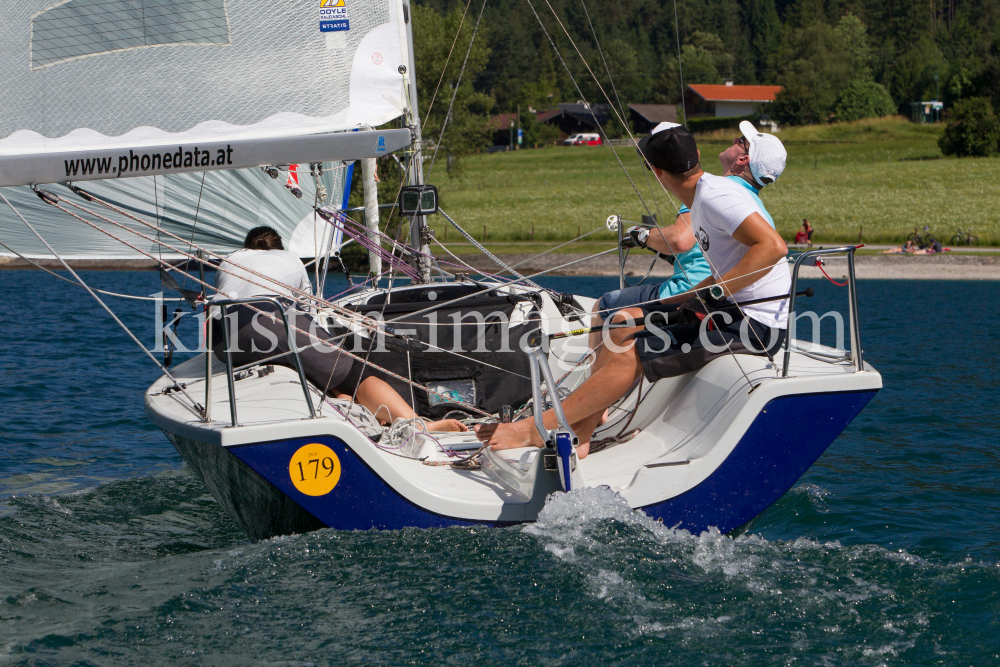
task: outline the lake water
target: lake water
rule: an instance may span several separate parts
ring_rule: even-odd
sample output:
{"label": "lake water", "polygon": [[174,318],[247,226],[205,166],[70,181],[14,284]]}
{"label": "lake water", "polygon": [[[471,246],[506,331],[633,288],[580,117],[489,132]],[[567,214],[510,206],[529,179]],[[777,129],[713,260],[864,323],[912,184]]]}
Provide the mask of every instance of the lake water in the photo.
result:
{"label": "lake water", "polygon": [[[555,498],[537,524],[517,527],[365,532],[324,531],[250,544],[142,414],[142,392],[159,373],[84,292],[39,272],[0,272],[0,664],[439,664],[890,665],[1000,665],[1000,419],[1000,335],[995,324],[1000,283],[868,281],[859,284],[866,359],[883,373],[885,387],[803,479],[740,537],[674,532],[629,509],[611,492],[591,489]],[[93,286],[138,295],[158,291],[156,273],[86,272]],[[154,344],[149,303],[108,299],[146,344]],[[549,278],[546,285],[595,296],[617,285],[616,278]],[[822,281],[811,304],[819,312],[844,304],[844,290]]]}

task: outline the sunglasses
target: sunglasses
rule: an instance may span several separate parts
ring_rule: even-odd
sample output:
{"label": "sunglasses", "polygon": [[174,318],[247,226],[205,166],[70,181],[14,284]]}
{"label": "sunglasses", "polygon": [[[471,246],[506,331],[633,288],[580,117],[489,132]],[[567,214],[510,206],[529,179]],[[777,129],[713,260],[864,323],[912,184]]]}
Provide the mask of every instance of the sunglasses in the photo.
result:
{"label": "sunglasses", "polygon": [[749,143],[745,137],[740,136],[732,142],[739,145],[749,154]]}

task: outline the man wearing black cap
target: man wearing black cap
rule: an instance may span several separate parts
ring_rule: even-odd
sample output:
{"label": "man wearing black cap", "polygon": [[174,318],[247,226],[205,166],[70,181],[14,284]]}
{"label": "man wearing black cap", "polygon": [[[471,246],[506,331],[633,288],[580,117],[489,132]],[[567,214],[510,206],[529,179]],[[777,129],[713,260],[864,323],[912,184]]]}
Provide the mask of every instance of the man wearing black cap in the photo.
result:
{"label": "man wearing black cap", "polygon": [[[747,190],[729,179],[705,173],[700,166],[700,155],[693,136],[680,125],[653,133],[639,142],[638,149],[660,183],[690,208],[693,233],[714,273],[696,286],[698,296],[682,295],[665,300],[663,304],[682,311],[689,324],[667,330],[650,326],[647,332],[637,328],[612,330],[610,339],[599,355],[590,378],[562,402],[563,408],[581,442],[577,452],[582,459],[589,451],[589,442],[606,409],[620,399],[643,374],[650,382],[696,370],[718,356],[732,353],[773,354],[782,344],[787,323],[787,300],[737,307],[731,304],[788,294],[791,282],[786,262],[787,248],[783,240],[764,218]],[[543,444],[531,420],[499,425],[492,433],[483,428],[480,437],[497,450]],[[759,175],[753,168],[755,156],[751,144],[748,148],[751,171],[758,182],[772,182],[781,172],[768,152]],[[617,312],[612,323],[643,316],[637,308]],[[551,410],[542,415],[546,428],[556,427],[556,417]],[[708,286],[721,285],[723,298],[710,298]]]}

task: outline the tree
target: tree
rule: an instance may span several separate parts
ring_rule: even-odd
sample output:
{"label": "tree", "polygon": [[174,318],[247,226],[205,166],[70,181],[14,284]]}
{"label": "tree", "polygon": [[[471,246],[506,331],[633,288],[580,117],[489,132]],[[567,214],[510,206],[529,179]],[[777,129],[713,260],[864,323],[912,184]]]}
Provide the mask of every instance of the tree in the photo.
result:
{"label": "tree", "polygon": [[741,83],[755,83],[768,69],[768,60],[778,44],[781,26],[774,0],[743,0],[742,7],[743,24],[749,29],[748,44],[749,55],[752,60],[755,70],[753,79]]}
{"label": "tree", "polygon": [[521,128],[523,131],[523,144],[525,148],[531,147],[537,144],[544,144],[558,139],[560,135],[559,128],[545,123],[538,123],[533,113],[525,113],[522,109],[521,120]]}
{"label": "tree", "polygon": [[989,156],[997,153],[1000,136],[1000,122],[990,101],[982,96],[958,101],[947,115],[948,124],[938,143],[943,153],[960,157],[969,156]]}
{"label": "tree", "polygon": [[883,86],[869,79],[856,79],[849,84],[840,95],[835,108],[835,114],[838,121],[850,122],[866,118],[875,118],[895,114],[896,106],[889,94]]}
{"label": "tree", "polygon": [[[734,58],[717,35],[703,32],[694,32],[682,48],[683,75],[685,84],[715,84],[722,83],[723,77],[730,77],[733,70]],[[659,76],[653,84],[649,101],[664,104],[674,104],[680,97],[681,92],[678,62],[676,56],[672,55],[665,58],[665,63]]]}
{"label": "tree", "polygon": [[840,40],[845,51],[850,60],[855,79],[870,79],[872,75],[870,67],[872,54],[868,41],[867,30],[863,22],[855,15],[849,13],[840,19],[835,29],[836,34]]}
{"label": "tree", "polygon": [[769,110],[770,115],[780,123],[791,124],[813,123],[826,120],[833,111],[839,94],[855,76],[853,64],[842,39],[831,26],[820,21],[803,28],[793,29],[786,28],[783,42],[772,58],[772,67],[780,73],[778,80],[784,87]]}
{"label": "tree", "polygon": [[[470,52],[469,47],[475,21],[465,20],[449,61],[448,54],[462,20],[462,11],[457,7],[447,14],[442,14],[427,6],[413,6],[414,36],[414,53],[417,64],[417,83],[423,126],[423,137],[431,155],[440,136],[439,157],[466,155],[490,144],[488,119],[495,102],[491,96],[474,90],[473,83],[478,73],[485,69],[490,57],[486,27],[482,25]],[[469,56],[460,82],[459,77],[467,51]],[[447,118],[448,125],[443,136],[440,131]]]}

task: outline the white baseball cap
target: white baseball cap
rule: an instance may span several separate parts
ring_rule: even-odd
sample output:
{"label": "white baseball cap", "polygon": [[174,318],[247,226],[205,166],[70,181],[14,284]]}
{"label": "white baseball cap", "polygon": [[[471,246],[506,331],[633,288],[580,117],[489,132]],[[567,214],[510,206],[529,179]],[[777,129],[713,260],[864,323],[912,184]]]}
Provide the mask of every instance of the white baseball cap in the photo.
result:
{"label": "white baseball cap", "polygon": [[754,180],[762,187],[773,183],[782,173],[785,167],[787,154],[781,141],[773,135],[761,133],[748,121],[742,121],[739,125],[740,130],[749,143],[749,167]]}

